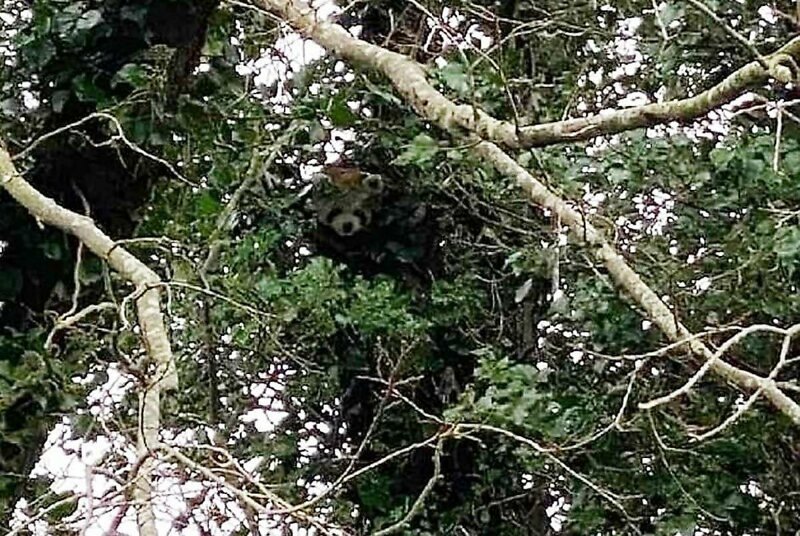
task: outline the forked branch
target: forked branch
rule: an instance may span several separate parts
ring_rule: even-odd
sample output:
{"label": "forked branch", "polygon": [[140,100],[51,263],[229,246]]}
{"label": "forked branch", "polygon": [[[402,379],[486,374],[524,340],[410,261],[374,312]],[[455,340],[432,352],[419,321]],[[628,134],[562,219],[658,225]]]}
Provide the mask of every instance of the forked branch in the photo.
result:
{"label": "forked branch", "polygon": [[794,38],[774,53],[755,60],[742,67],[711,88],[689,98],[605,112],[587,117],[569,119],[518,128],[513,122],[500,120],[471,105],[454,103],[433,87],[428,81],[425,69],[419,63],[408,57],[356,38],[340,25],[319,19],[314,9],[305,2],[298,0],[253,0],[254,4],[279,17],[303,35],[312,39],[332,53],[354,63],[366,66],[385,75],[410,106],[421,116],[450,132],[460,131],[477,135],[481,139],[511,148],[537,147],[577,141],[673,122],[688,122],[700,118],[737,98],[754,85],[764,82],[771,76],[785,83],[796,78],[796,60],[800,59],[800,37]]}
{"label": "forked branch", "polygon": [[155,520],[151,503],[151,477],[155,462],[149,452],[157,446],[160,423],[160,396],[163,391],[177,388],[177,375],[168,336],[161,309],[159,287],[160,279],[156,273],[99,229],[92,219],[59,206],[54,200],[43,195],[23,178],[14,165],[11,156],[4,148],[0,148],[0,188],[4,189],[33,216],[45,224],[51,225],[75,236],[87,248],[106,262],[141,291],[136,303],[139,325],[148,356],[155,367],[140,395],[140,418],[137,451],[142,460],[133,494],[137,505],[137,519],[141,535],[156,536]]}

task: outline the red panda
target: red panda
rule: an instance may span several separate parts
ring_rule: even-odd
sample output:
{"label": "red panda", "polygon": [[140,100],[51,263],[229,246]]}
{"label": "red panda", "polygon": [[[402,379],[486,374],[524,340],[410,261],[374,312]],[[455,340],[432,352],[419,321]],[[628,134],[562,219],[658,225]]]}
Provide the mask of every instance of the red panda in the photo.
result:
{"label": "red panda", "polygon": [[372,221],[374,212],[380,207],[384,185],[382,176],[376,174],[364,173],[357,168],[329,165],[313,177],[316,183],[315,207],[319,223],[328,227],[340,236],[347,237],[353,236],[369,226]]}

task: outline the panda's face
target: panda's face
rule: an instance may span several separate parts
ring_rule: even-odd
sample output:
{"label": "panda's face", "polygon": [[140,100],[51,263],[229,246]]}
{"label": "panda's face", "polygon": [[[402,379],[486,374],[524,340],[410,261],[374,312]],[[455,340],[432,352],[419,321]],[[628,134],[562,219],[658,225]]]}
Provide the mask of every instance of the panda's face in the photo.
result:
{"label": "panda's face", "polygon": [[325,213],[320,215],[322,223],[334,230],[340,236],[348,237],[356,234],[368,226],[371,220],[371,211],[363,209],[350,209],[339,207],[332,207]]}
{"label": "panda's face", "polygon": [[359,174],[358,180],[354,180],[352,176],[348,176],[348,181],[328,181],[327,187],[320,190],[316,199],[316,207],[319,222],[333,230],[338,235],[344,237],[350,237],[360,232],[370,225],[373,215],[373,211],[379,207],[384,184],[382,177],[376,174]]}

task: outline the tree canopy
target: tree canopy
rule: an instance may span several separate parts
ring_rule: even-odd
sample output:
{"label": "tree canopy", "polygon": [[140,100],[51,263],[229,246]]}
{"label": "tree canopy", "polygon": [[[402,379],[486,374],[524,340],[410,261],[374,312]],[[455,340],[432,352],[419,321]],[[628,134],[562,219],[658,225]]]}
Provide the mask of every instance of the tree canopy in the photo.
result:
{"label": "tree canopy", "polygon": [[0,527],[10,534],[455,534],[800,535],[800,187],[800,36],[800,6],[789,1],[762,3],[707,0],[316,1],[292,0],[40,0],[3,3],[0,174]]}

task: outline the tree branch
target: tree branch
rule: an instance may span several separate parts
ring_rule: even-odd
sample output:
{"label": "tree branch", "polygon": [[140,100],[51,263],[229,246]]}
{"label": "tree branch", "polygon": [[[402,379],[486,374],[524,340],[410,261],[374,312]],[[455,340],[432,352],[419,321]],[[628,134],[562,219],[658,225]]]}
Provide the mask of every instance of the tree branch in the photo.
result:
{"label": "tree branch", "polygon": [[670,340],[676,342],[682,341],[693,353],[702,358],[710,369],[726,380],[747,391],[761,390],[774,406],[789,417],[795,424],[800,425],[800,405],[784,393],[771,378],[764,378],[729,364],[714,354],[709,347],[696,337],[681,323],[677,321],[672,311],[630,266],[627,262],[605,239],[599,231],[574,208],[552,192],[496,145],[482,141],[477,147],[478,151],[491,162],[501,174],[514,178],[535,203],[556,213],[570,229],[574,238],[590,247],[598,261],[602,263],[622,291],[635,301]]}
{"label": "tree branch", "polygon": [[160,397],[162,392],[177,388],[177,375],[166,328],[160,306],[159,278],[156,273],[100,230],[89,217],[67,210],[32,187],[19,173],[5,148],[0,148],[0,186],[4,189],[33,216],[45,224],[51,225],[75,236],[91,251],[142,291],[136,302],[139,324],[149,360],[155,364],[155,369],[140,393],[139,424],[137,447],[139,456],[145,460],[142,464],[133,494],[137,504],[137,519],[141,535],[157,536],[151,501],[151,476],[155,462],[148,452],[157,445],[160,425]]}
{"label": "tree branch", "polygon": [[[476,134],[479,138],[512,148],[536,147],[590,139],[595,137],[673,122],[688,122],[699,118],[740,96],[750,87],[764,81],[771,76],[783,81],[797,76],[792,67],[793,59],[800,59],[800,37],[795,38],[774,53],[745,65],[711,88],[690,98],[605,112],[591,116],[541,124],[519,128],[511,122],[499,120],[471,105],[453,103],[428,82],[424,67],[411,58],[356,38],[340,25],[319,19],[313,8],[301,0],[253,0],[257,5],[278,16],[299,32],[333,53],[351,62],[366,65],[386,76],[397,90],[418,114],[450,132],[461,130]],[[764,69],[762,61],[770,68]]]}
{"label": "tree branch", "polygon": [[[296,30],[342,58],[364,65],[387,76],[398,92],[423,117],[456,136],[471,132],[483,139],[496,141],[510,147],[542,145],[588,138],[676,120],[694,119],[731,100],[747,87],[766,78],[768,74],[758,62],[750,63],[707,91],[685,100],[643,106],[580,119],[574,119],[524,128],[518,132],[513,125],[496,119],[470,106],[454,104],[430,85],[420,64],[404,56],[355,38],[341,26],[317,19],[314,10],[301,0],[257,0],[259,5],[281,17]],[[632,298],[671,341],[686,341],[686,346],[694,353],[705,360],[713,371],[726,380],[747,391],[762,391],[772,404],[800,426],[800,405],[782,391],[772,378],[764,378],[733,366],[715,357],[713,352],[674,317],[673,313],[588,220],[568,203],[551,191],[495,144],[488,141],[473,140],[478,153],[492,164],[500,174],[514,179],[536,204],[552,211],[569,227],[574,238],[591,248],[594,255],[606,268],[622,291]],[[769,66],[786,69],[786,58],[800,54],[800,38],[795,38],[774,54],[765,58]]]}

